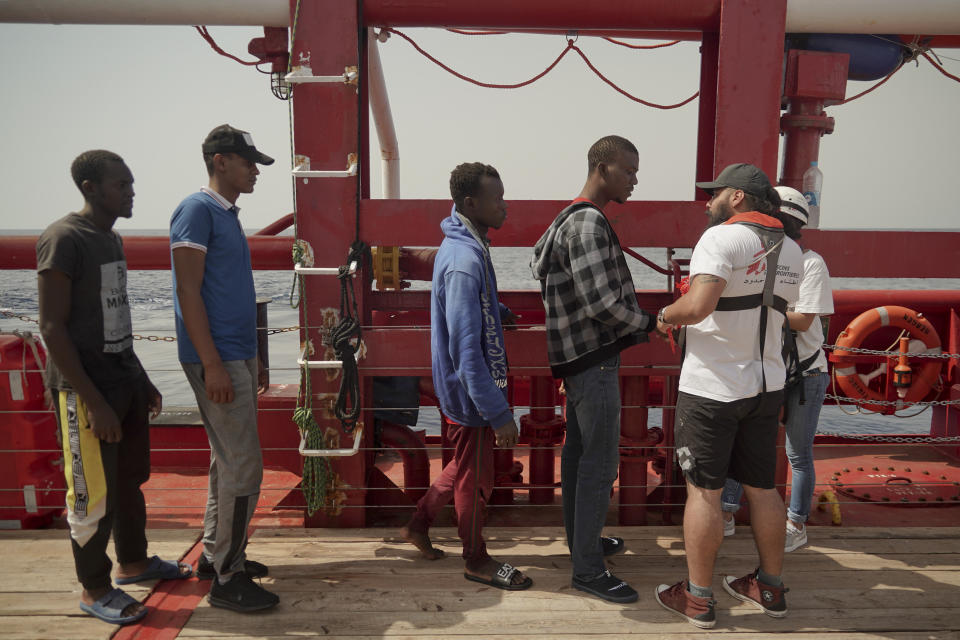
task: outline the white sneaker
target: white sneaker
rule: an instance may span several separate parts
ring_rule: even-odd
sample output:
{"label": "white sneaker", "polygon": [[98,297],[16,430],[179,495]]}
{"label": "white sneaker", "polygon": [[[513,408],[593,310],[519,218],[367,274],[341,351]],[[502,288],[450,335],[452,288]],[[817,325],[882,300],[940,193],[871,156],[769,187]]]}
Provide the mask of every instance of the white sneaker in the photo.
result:
{"label": "white sneaker", "polygon": [[788,521],[786,525],[786,534],[784,552],[791,552],[807,544],[808,540],[805,525],[801,529],[797,529],[792,522]]}
{"label": "white sneaker", "polygon": [[724,518],[723,533],[724,537],[734,536],[736,528],[734,517],[729,519]]}

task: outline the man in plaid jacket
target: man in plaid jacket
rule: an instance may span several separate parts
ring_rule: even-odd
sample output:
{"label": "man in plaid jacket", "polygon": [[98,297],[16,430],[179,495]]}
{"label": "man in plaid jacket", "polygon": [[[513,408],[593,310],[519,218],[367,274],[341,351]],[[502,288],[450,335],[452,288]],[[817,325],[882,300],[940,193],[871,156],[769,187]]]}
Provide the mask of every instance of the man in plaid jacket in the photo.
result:
{"label": "man in plaid jacket", "polygon": [[588,152],[588,179],[578,198],[559,214],[535,246],[531,267],[534,276],[540,283],[545,308],[548,355],[554,377],[563,378],[567,399],[567,429],[561,465],[564,522],[573,564],[573,587],[613,602],[626,603],[637,600],[637,592],[606,569],[603,558],[608,545],[600,538],[619,464],[620,404],[618,374],[621,350],[648,340],[648,332],[669,330],[666,325],[658,325],[655,314],[639,309],[633,282],[616,233],[602,211],[609,202],[625,203],[637,182],[639,155],[634,145],[620,136],[606,136],[595,143]]}

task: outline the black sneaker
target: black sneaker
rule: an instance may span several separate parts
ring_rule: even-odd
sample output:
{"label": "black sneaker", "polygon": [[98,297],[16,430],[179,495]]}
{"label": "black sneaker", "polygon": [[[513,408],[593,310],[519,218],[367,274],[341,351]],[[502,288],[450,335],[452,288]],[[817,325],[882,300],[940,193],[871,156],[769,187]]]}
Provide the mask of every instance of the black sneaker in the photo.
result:
{"label": "black sneaker", "polygon": [[226,584],[220,584],[218,580],[214,580],[208,597],[209,603],[213,606],[229,609],[240,612],[252,612],[271,608],[279,604],[279,597],[258,585],[244,572],[236,572]]}
{"label": "black sneaker", "polygon": [[609,536],[600,536],[603,556],[607,557],[619,554],[626,550],[625,543],[623,539],[619,537]]}
{"label": "black sneaker", "polygon": [[[212,579],[217,575],[212,563],[208,560],[204,554],[201,554],[197,564],[195,575],[202,580]],[[261,563],[247,559],[244,564],[244,572],[252,578],[258,578],[267,576],[269,572],[268,567]]]}
{"label": "black sneaker", "polygon": [[635,602],[638,598],[638,593],[626,583],[606,570],[603,574],[590,581],[583,581],[573,577],[572,586],[577,589],[615,603],[628,603]]}

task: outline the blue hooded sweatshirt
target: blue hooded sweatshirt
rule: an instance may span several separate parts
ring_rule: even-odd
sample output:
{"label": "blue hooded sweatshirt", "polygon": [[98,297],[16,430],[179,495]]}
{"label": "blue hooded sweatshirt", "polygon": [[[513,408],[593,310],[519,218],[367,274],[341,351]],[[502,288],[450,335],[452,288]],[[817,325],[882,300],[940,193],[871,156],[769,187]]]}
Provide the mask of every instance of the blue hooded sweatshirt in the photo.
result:
{"label": "blue hooded sweatshirt", "polygon": [[441,410],[450,420],[465,426],[501,426],[513,418],[507,399],[507,362],[495,273],[486,246],[453,207],[450,216],[440,223],[445,237],[435,258],[431,294],[431,342],[433,382]]}

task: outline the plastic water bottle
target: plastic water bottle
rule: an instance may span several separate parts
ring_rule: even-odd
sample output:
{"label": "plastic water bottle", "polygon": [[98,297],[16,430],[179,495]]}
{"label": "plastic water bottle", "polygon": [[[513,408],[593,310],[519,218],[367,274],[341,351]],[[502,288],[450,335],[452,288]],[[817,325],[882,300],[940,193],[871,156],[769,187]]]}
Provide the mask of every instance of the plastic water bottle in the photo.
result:
{"label": "plastic water bottle", "polygon": [[810,166],[804,173],[802,179],[802,192],[808,204],[809,210],[809,220],[806,226],[813,229],[819,228],[820,216],[820,205],[823,176],[822,172],[818,167],[817,161],[811,161]]}

